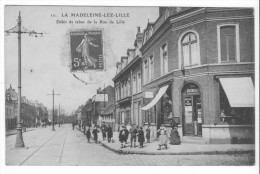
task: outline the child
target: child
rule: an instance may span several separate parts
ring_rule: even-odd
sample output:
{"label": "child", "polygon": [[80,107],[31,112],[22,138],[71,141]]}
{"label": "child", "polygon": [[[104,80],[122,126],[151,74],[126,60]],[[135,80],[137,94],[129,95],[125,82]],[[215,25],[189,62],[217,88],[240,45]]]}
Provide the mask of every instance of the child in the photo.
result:
{"label": "child", "polygon": [[142,127],[140,127],[138,131],[138,141],[140,144],[140,148],[143,148],[144,136],[144,132]]}

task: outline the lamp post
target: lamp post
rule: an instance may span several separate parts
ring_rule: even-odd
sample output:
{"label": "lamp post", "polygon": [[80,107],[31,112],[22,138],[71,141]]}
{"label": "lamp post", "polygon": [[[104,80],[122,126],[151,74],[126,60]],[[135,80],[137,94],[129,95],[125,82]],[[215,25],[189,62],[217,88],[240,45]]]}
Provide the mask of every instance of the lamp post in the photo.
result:
{"label": "lamp post", "polygon": [[22,28],[21,23],[22,23],[20,10],[16,26],[10,29],[5,31],[5,32],[8,36],[10,33],[14,33],[18,34],[18,106],[17,125],[17,134],[16,138],[15,147],[24,147],[24,143],[22,133],[21,113],[21,87],[22,89],[21,82],[21,34],[29,34],[29,36],[33,36],[38,37],[39,34],[41,38],[43,35],[43,33],[39,33],[34,31],[30,31],[23,27],[23,31]]}

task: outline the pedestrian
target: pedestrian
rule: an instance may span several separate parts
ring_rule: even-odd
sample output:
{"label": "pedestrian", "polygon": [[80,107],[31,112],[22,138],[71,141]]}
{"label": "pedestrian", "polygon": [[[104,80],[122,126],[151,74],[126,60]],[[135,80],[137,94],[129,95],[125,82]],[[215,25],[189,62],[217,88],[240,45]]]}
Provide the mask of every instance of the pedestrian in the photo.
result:
{"label": "pedestrian", "polygon": [[160,134],[159,138],[159,142],[158,146],[159,144],[159,149],[156,150],[161,150],[161,146],[165,146],[166,150],[167,149],[168,139],[167,133],[165,128],[163,124],[157,132]]}
{"label": "pedestrian", "polygon": [[143,142],[145,141],[144,136],[144,132],[142,127],[140,127],[137,134],[138,136],[139,148],[143,148]]}
{"label": "pedestrian", "polygon": [[106,138],[106,134],[107,130],[105,125],[103,125],[101,129],[103,140],[104,142]]}
{"label": "pedestrian", "polygon": [[72,127],[74,131],[74,126],[75,126],[74,122],[72,122]]}
{"label": "pedestrian", "polygon": [[180,135],[179,135],[177,127],[173,127],[175,128],[171,130],[170,139],[170,144],[177,145],[181,144]]}
{"label": "pedestrian", "polygon": [[146,130],[146,133],[147,143],[150,143],[150,134],[151,130],[149,124]]}
{"label": "pedestrian", "polygon": [[86,124],[83,124],[83,132],[85,136],[86,133]]}
{"label": "pedestrian", "polygon": [[132,143],[134,142],[134,149],[136,146],[136,140],[137,130],[135,124],[133,124],[130,130],[131,140],[131,146],[129,147],[132,147]]}
{"label": "pedestrian", "polygon": [[97,129],[96,125],[94,129],[92,132],[92,135],[93,133],[95,143],[97,143],[98,137],[98,133],[101,132]]}
{"label": "pedestrian", "polygon": [[91,135],[90,127],[88,127],[88,129],[86,133],[86,136],[88,140],[88,143],[90,143],[90,139]]}
{"label": "pedestrian", "polygon": [[129,132],[126,126],[125,125],[126,137],[126,143],[127,145],[127,141],[129,137]]}
{"label": "pedestrian", "polygon": [[111,140],[111,139],[113,136],[113,131],[111,126],[110,125],[109,123],[107,130],[107,135],[109,144]]}
{"label": "pedestrian", "polygon": [[122,126],[122,130],[120,130],[119,136],[119,140],[121,144],[121,148],[125,148],[126,146],[125,147],[126,139],[126,127],[124,126]]}

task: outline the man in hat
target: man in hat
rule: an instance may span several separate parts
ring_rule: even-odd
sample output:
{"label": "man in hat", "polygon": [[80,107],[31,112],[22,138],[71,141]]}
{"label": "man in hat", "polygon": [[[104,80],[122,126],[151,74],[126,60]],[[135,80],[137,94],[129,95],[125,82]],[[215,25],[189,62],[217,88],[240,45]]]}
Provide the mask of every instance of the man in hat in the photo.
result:
{"label": "man in hat", "polygon": [[134,147],[136,147],[136,138],[137,130],[135,124],[133,124],[130,130],[131,138],[131,146],[129,147],[132,147],[133,140],[134,142]]}
{"label": "man in hat", "polygon": [[92,135],[93,133],[95,143],[97,143],[98,137],[98,133],[101,132],[97,129],[96,125],[92,132]]}
{"label": "man in hat", "polygon": [[150,134],[151,130],[149,124],[146,130],[146,133],[147,143],[150,143]]}

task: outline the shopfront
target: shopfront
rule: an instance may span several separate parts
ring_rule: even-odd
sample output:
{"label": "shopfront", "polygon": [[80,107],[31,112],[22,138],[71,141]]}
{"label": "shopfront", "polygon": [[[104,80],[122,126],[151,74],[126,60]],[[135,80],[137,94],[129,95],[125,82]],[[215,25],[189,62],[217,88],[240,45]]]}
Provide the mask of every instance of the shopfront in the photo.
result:
{"label": "shopfront", "polygon": [[182,90],[182,103],[183,109],[182,107],[183,113],[182,118],[183,122],[183,126],[182,124],[183,130],[183,135],[186,136],[202,136],[202,114],[201,97],[200,88],[194,83],[189,83],[185,85]]}

